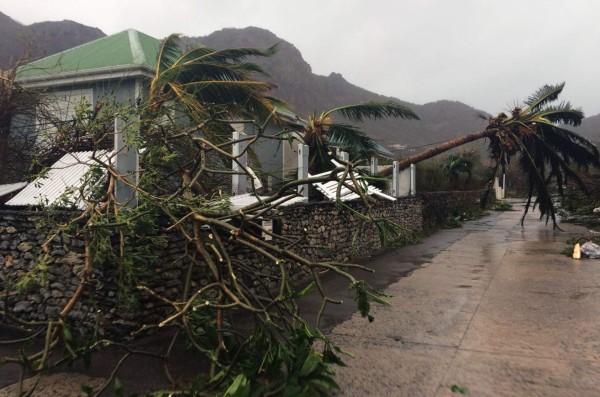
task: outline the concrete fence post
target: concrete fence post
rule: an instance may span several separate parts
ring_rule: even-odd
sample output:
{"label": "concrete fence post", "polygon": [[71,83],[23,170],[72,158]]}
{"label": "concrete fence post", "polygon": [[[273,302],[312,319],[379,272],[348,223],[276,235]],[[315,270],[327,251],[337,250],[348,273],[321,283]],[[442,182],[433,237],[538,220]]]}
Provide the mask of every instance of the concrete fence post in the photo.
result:
{"label": "concrete fence post", "polygon": [[[298,179],[304,179],[308,178],[309,154],[309,146],[304,144],[298,143]],[[303,196],[303,202],[308,202],[309,198],[309,184],[298,185],[298,192]]]}
{"label": "concrete fence post", "polygon": [[400,185],[399,181],[400,177],[399,172],[399,165],[398,161],[394,161],[393,163],[392,170],[393,170],[392,175],[392,193],[391,191],[393,197],[400,197]]}
{"label": "concrete fence post", "polygon": [[411,163],[410,168],[410,195],[415,197],[416,193],[416,165]]}
{"label": "concrete fence post", "polygon": [[344,151],[340,149],[338,149],[337,152],[337,157],[343,161],[348,162],[349,160],[349,153]]}
{"label": "concrete fence post", "polygon": [[[232,161],[232,170],[234,173],[232,176],[232,194],[233,196],[247,193],[246,192],[247,186],[247,175],[244,167],[247,167],[247,155],[245,154],[242,156],[238,157],[243,151],[245,147],[245,142],[235,142],[232,146],[232,155],[237,158],[238,161]],[[248,137],[245,133],[236,130],[232,134],[233,142]]]}
{"label": "concrete fence post", "polygon": [[121,205],[125,205],[129,207],[136,207],[138,203],[137,187],[139,182],[139,157],[137,147],[129,141],[125,131],[126,125],[123,119],[117,117],[114,123],[114,151],[115,149],[114,164],[115,170],[119,176],[115,184],[115,199]]}
{"label": "concrete fence post", "polygon": [[370,171],[371,175],[375,175],[378,174],[378,159],[376,156],[372,156],[370,159]]}

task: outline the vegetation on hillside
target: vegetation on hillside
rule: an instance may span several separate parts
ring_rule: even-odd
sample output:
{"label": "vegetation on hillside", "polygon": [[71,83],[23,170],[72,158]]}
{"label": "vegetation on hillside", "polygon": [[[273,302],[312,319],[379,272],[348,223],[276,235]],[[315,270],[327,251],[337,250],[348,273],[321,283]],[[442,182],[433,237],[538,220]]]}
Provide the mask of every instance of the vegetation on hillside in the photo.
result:
{"label": "vegetation on hillside", "polygon": [[446,191],[460,190],[464,191],[473,190],[483,190],[488,188],[490,181],[493,177],[492,173],[493,169],[483,162],[478,152],[471,150],[464,150],[444,156],[441,156],[424,161],[418,164],[417,171],[417,192]]}

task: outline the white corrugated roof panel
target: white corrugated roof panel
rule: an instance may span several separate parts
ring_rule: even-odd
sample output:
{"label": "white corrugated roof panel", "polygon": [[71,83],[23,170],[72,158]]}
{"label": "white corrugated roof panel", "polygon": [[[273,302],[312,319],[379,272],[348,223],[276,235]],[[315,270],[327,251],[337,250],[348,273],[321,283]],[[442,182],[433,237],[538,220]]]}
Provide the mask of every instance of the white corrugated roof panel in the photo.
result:
{"label": "white corrugated roof panel", "polygon": [[[258,202],[260,200],[252,193],[241,194],[242,195],[231,196],[229,199],[231,203],[230,208],[233,212]],[[303,202],[303,197],[294,195],[289,195],[278,199],[271,203],[271,205],[278,205],[285,206],[301,202]],[[261,200],[266,200],[270,196],[259,196]]]}
{"label": "white corrugated roof panel", "polygon": [[49,168],[45,175],[38,177],[19,193],[5,204],[9,206],[57,206],[66,208],[73,207],[81,209],[85,209],[86,205],[81,196],[80,187],[85,180],[89,176],[93,166],[99,163],[91,157],[95,156],[105,161],[108,157],[106,151],[100,152],[87,151],[81,152],[67,153]]}
{"label": "white corrugated roof panel", "polygon": [[0,185],[0,197],[17,191],[21,189],[26,186],[27,186],[27,182],[18,182],[20,183],[4,184]]}

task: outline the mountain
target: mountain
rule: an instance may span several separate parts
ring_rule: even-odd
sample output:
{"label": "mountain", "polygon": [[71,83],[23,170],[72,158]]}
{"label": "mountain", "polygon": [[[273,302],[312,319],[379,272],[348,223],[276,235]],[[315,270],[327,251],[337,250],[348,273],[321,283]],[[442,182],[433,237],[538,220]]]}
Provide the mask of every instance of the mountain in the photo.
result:
{"label": "mountain", "polygon": [[243,47],[267,48],[278,43],[279,52],[262,63],[271,76],[271,79],[278,87],[274,95],[294,105],[294,111],[302,118],[311,113],[331,109],[341,105],[354,104],[372,100],[386,101],[391,100],[405,104],[418,114],[422,121],[386,120],[366,123],[364,127],[374,137],[385,145],[404,145],[410,148],[445,140],[467,133],[479,130],[485,126],[484,120],[476,116],[482,112],[459,102],[443,100],[423,105],[418,105],[390,97],[382,96],[359,87],[345,80],[341,74],[332,73],[328,76],[314,75],[310,66],[303,58],[299,50],[290,43],[263,29],[254,27],[241,29],[224,29],[203,37],[194,37],[184,38],[187,44],[200,43],[212,48]]}
{"label": "mountain", "polygon": [[[423,150],[429,145],[485,128],[485,121],[477,116],[483,112],[457,101],[442,100],[422,105],[376,94],[349,82],[339,73],[332,73],[328,76],[316,75],[295,46],[264,29],[253,27],[241,29],[224,29],[203,37],[183,37],[185,44],[199,43],[215,48],[248,47],[267,48],[277,43],[279,50],[275,56],[261,61],[266,70],[270,72],[270,80],[279,86],[273,94],[293,105],[293,110],[303,119],[309,114],[331,109],[341,105],[354,104],[374,100],[386,101],[391,100],[405,104],[419,115],[421,121],[385,120],[366,123],[364,127],[374,138],[393,149],[401,147],[408,148],[398,153],[406,154],[408,150]],[[23,25],[0,12],[0,68],[8,66],[11,59],[19,59],[27,42],[32,43],[31,52],[33,56],[49,55],[106,35],[101,30],[70,21],[36,23],[28,26]],[[600,115],[584,119],[583,125],[575,130],[590,139],[600,141]]]}
{"label": "mountain", "polygon": [[73,21],[65,20],[58,22],[41,22],[26,26],[14,20],[8,16],[0,12],[0,48],[0,68],[6,68],[23,56],[26,49],[30,52],[29,58],[37,58],[50,55],[96,39],[106,35],[99,29],[86,26]]}
{"label": "mountain", "polygon": [[593,116],[584,118],[584,119],[580,127],[573,128],[573,130],[598,145],[600,144],[600,114]]}

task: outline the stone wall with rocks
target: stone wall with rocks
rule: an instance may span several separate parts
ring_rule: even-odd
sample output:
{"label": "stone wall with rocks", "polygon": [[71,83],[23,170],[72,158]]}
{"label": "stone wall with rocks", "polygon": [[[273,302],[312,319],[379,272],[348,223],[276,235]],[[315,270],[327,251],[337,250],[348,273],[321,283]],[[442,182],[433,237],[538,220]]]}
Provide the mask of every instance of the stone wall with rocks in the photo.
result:
{"label": "stone wall with rocks", "polygon": [[428,228],[432,228],[444,222],[449,218],[459,217],[463,213],[475,207],[480,207],[483,198],[487,190],[481,190],[479,191],[462,191],[440,192],[428,192],[419,194],[423,202],[423,227]]}
{"label": "stone wall with rocks", "polygon": [[[52,236],[47,244],[47,256],[40,268],[40,259],[44,257],[42,247],[53,230],[45,212],[0,211],[0,294],[8,294],[5,309],[0,299],[0,310],[7,309],[23,321],[40,321],[56,317],[78,288],[85,266],[85,243],[83,238],[64,233]],[[274,220],[275,230],[287,238],[298,241],[297,249],[311,259],[345,261],[358,257],[365,257],[383,248],[377,227],[361,220],[359,215],[367,210],[362,202],[356,201],[341,205],[329,202],[292,205],[280,208]],[[124,299],[119,285],[117,264],[94,266],[82,295],[66,318],[74,325],[74,330],[82,334],[93,330],[110,335],[123,335],[137,329],[141,317],[145,323],[157,322],[173,311],[170,306],[147,292],[143,292],[134,300]],[[380,225],[393,222],[400,226],[400,236],[408,236],[457,209],[462,211],[465,205],[476,201],[473,192],[458,193],[452,192],[403,198],[395,202],[379,201],[371,209],[371,215],[379,220]],[[181,298],[185,276],[194,251],[188,248],[181,235],[165,235],[166,245],[156,250],[156,256],[161,260],[147,268],[144,279],[148,288],[171,300]],[[263,273],[273,269],[273,262],[249,250],[229,245],[227,249],[230,257],[244,262]],[[192,289],[207,284],[206,272],[202,266],[194,266]],[[289,270],[295,279],[303,276],[302,269],[291,263]],[[69,219],[74,213],[53,213],[53,219]],[[32,282],[29,286],[21,284],[29,275],[44,282]],[[255,283],[254,288],[265,287]],[[267,282],[266,287],[274,287]]]}
{"label": "stone wall with rocks", "polygon": [[[293,205],[282,209],[282,228],[281,232],[283,236],[302,240],[302,253],[313,259],[330,259],[340,261],[347,261],[351,258],[367,256],[383,248],[381,242],[377,228],[373,223],[363,221],[358,214],[366,213],[367,209],[361,201],[346,202],[341,205],[331,202],[325,202]],[[380,225],[384,227],[383,222],[393,222],[400,226],[397,237],[406,236],[419,232],[422,228],[422,217],[423,203],[420,197],[411,197],[393,201],[378,201],[371,209],[371,217],[380,220]]]}

